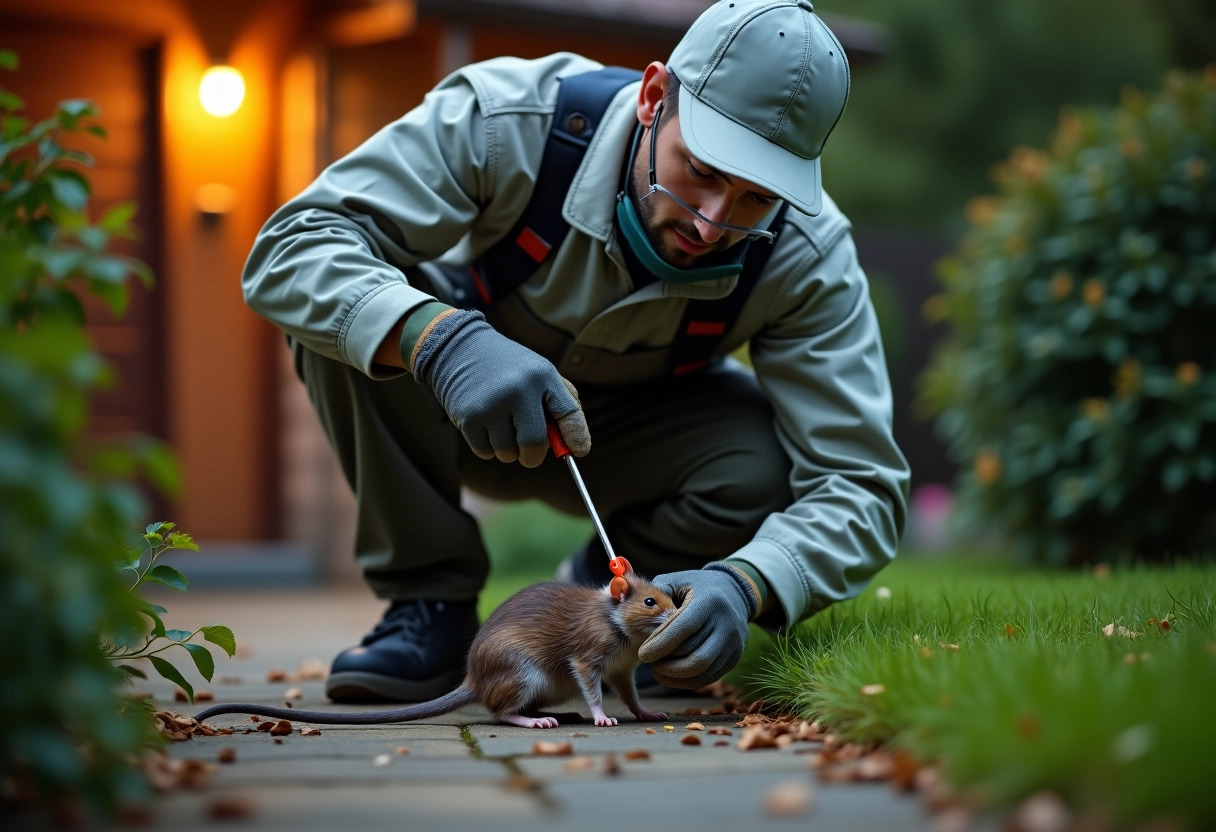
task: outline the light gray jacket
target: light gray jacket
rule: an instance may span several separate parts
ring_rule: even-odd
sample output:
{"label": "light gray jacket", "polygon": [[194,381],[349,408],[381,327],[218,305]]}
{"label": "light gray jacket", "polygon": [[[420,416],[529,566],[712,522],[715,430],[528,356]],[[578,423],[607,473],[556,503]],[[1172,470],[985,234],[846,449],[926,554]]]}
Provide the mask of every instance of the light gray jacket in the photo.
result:
{"label": "light gray jacket", "polygon": [[[401,373],[372,362],[376,349],[403,315],[429,299],[451,301],[451,288],[429,261],[470,262],[510,230],[530,198],[554,110],[559,77],[600,68],[599,64],[567,52],[532,61],[504,57],[467,67],[447,78],[418,106],[333,165],[268,220],[251,251],[242,280],[248,305],[312,351],[351,364],[375,379]],[[799,621],[836,601],[855,596],[894,555],[905,519],[908,466],[892,437],[890,389],[874,311],[844,215],[825,194],[821,215],[812,218],[790,209],[767,267],[719,350],[725,354],[747,344],[758,381],[774,405],[777,434],[793,461],[791,484],[795,501],[786,511],[769,516],[751,542],[732,557],[748,561],[766,578],[789,622]],[[615,97],[568,192],[562,212],[572,228],[564,243],[513,295],[492,306],[487,318],[500,332],[550,359],[573,383],[620,384],[668,375],[668,351],[689,298],[721,298],[734,288],[736,277],[688,284],[654,282],[634,291],[614,228],[615,197],[634,126],[638,84],[630,84]]]}

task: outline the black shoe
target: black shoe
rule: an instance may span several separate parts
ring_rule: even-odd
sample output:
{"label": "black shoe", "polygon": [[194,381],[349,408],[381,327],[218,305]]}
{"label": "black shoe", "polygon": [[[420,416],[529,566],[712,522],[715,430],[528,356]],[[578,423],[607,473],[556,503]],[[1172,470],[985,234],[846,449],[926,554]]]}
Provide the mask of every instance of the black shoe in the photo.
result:
{"label": "black shoe", "polygon": [[476,601],[438,601],[413,599],[393,602],[373,631],[363,638],[360,645],[343,651],[334,659],[326,686],[326,695],[335,702],[414,702],[434,699],[454,689],[464,678],[467,651],[478,629]]}

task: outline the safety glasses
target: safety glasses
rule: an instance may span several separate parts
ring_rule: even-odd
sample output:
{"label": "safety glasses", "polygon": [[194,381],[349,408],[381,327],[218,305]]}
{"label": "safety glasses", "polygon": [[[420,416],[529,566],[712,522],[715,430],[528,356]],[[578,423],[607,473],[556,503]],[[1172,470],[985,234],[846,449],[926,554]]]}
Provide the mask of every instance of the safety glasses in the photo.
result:
{"label": "safety glasses", "polygon": [[643,201],[656,192],[662,193],[688,212],[703,222],[724,231],[740,233],[750,240],[762,239],[770,243],[775,242],[776,232],[756,227],[739,226],[712,220],[690,205],[670,190],[657,183],[655,167],[655,148],[662,107],[661,102],[656,108],[654,118],[650,132],[649,151],[649,191],[641,197]]}

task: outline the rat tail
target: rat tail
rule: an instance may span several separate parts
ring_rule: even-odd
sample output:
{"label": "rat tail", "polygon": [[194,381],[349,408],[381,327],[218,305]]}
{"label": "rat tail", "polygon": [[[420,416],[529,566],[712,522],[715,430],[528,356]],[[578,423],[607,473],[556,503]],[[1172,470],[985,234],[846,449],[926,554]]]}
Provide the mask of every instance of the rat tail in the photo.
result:
{"label": "rat tail", "polygon": [[248,703],[231,703],[215,705],[197,713],[194,717],[200,723],[214,716],[225,714],[248,714],[309,723],[359,725],[409,721],[442,715],[479,701],[477,695],[463,683],[452,691],[439,698],[397,709],[367,712],[328,712],[303,710]]}

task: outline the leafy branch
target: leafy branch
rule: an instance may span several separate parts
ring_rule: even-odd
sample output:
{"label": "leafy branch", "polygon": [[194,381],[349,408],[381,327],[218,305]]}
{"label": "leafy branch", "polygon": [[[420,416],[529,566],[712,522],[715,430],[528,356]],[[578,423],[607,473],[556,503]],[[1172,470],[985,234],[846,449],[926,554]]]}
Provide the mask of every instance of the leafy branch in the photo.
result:
{"label": "leafy branch", "polygon": [[[209,682],[212,678],[215,668],[213,656],[205,646],[190,641],[201,633],[204,640],[219,646],[231,657],[235,654],[236,644],[232,631],[226,626],[211,624],[194,630],[166,629],[162,617],[168,612],[165,608],[137,596],[138,610],[150,620],[150,630],[141,636],[121,636],[104,648],[107,658],[116,661],[147,659],[162,677],[178,685],[193,703],[194,689],[176,667],[158,654],[179,646],[187,651],[200,674]],[[132,572],[136,578],[127,591],[132,594],[143,583],[154,583],[181,591],[187,591],[188,578],[174,567],[156,561],[166,552],[172,550],[200,550],[189,534],[172,531],[176,524],[169,522],[157,522],[146,526],[144,537],[146,548],[133,548],[127,553],[134,558],[120,565],[119,573]],[[148,678],[140,669],[121,663],[118,668],[130,677]]]}

